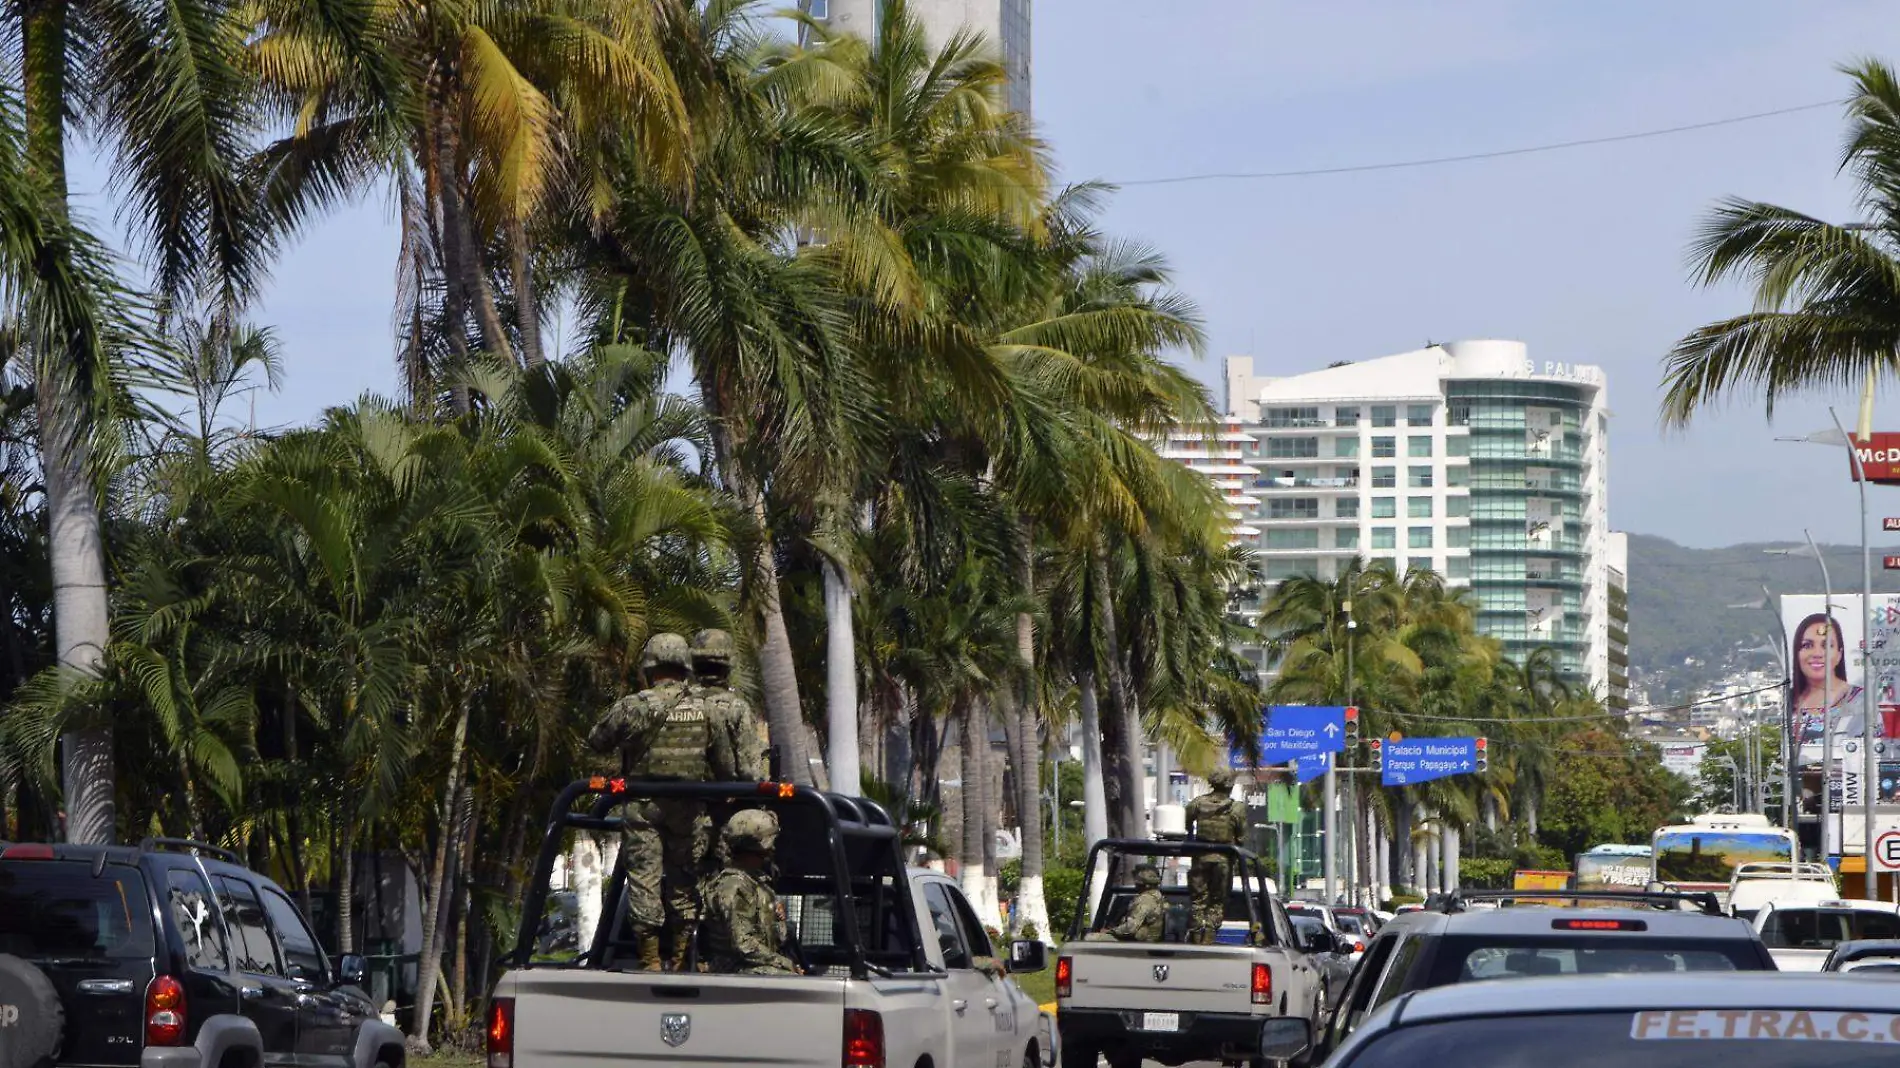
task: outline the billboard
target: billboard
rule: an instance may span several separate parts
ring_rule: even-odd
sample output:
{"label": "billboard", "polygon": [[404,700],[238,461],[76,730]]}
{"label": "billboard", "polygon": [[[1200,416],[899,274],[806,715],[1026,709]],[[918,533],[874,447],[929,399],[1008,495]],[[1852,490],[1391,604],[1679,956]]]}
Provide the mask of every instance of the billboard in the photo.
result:
{"label": "billboard", "polygon": [[[1869,482],[1893,484],[1900,481],[1900,433],[1886,432],[1875,432],[1865,439],[1855,438],[1855,450],[1859,463],[1859,468],[1864,471]],[[1849,461],[1850,477],[1856,476],[1855,463]]]}
{"label": "billboard", "polygon": [[[1792,678],[1790,728],[1799,743],[1799,761],[1804,765],[1820,764],[1825,724],[1832,723],[1838,749],[1846,739],[1863,737],[1863,687],[1873,686],[1876,738],[1900,740],[1900,595],[1882,594],[1873,596],[1871,609],[1864,608],[1861,594],[1834,594],[1831,612],[1824,611],[1821,595],[1789,595],[1781,598],[1781,617],[1790,646],[1788,656]],[[1890,742],[1882,748],[1896,749]]]}

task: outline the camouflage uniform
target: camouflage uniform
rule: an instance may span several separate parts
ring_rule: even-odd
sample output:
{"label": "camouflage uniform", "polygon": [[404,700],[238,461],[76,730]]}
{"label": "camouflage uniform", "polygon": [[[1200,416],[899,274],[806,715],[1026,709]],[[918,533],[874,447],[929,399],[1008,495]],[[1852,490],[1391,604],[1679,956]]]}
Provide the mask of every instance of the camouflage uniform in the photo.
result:
{"label": "camouflage uniform", "polygon": [[[648,944],[661,926],[672,947],[675,967],[683,960],[699,915],[698,889],[710,843],[711,822],[702,803],[677,800],[654,800],[629,809],[626,837],[629,916],[641,939],[641,957],[648,967],[657,967],[657,949]],[[619,749],[625,774],[638,780],[721,781],[736,778],[730,746],[717,742],[723,731],[713,718],[717,713],[686,678],[661,680],[641,692],[617,700],[589,737],[595,749]],[[668,669],[690,677],[690,653],[685,639],[677,634],[658,634],[648,641],[642,656],[642,670]]]}
{"label": "camouflage uniform", "polygon": [[723,630],[709,629],[697,632],[692,642],[692,659],[695,678],[694,691],[712,707],[717,725],[715,743],[726,747],[739,781],[761,781],[767,777],[769,737],[764,719],[756,714],[749,702],[731,690],[729,682],[731,666],[732,644],[729,634]]}
{"label": "camouflage uniform", "polygon": [[[1189,941],[1198,944],[1214,944],[1224,917],[1226,900],[1231,886],[1231,862],[1228,856],[1205,854],[1195,858],[1189,872],[1191,915]],[[1186,817],[1196,837],[1205,842],[1233,845],[1241,841],[1247,819],[1245,806],[1230,795],[1235,776],[1228,769],[1218,768],[1208,774],[1210,790],[1193,798],[1187,806]]]}
{"label": "camouflage uniform", "polygon": [[1160,873],[1153,865],[1142,864],[1134,869],[1134,881],[1139,890],[1121,923],[1112,928],[1088,934],[1086,941],[1162,942],[1167,906],[1160,889]]}
{"label": "camouflage uniform", "polygon": [[705,922],[709,946],[709,970],[718,973],[759,974],[797,974],[799,969],[781,950],[785,938],[784,923],[778,899],[765,866],[756,869],[740,864],[738,854],[746,854],[769,863],[778,831],[778,820],[772,812],[753,809],[734,813],[722,831],[721,844],[735,859],[708,881],[705,888]]}

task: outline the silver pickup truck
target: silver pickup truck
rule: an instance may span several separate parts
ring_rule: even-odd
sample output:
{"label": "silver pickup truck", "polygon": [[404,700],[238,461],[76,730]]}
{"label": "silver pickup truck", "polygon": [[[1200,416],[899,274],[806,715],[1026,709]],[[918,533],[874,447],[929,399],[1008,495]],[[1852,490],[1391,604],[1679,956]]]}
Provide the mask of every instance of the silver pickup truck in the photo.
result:
{"label": "silver pickup truck", "polygon": [[[785,784],[683,784],[594,779],[571,785],[557,802],[531,886],[518,949],[493,993],[487,1023],[489,1068],[624,1068],[639,1065],[774,1065],[792,1068],[1046,1068],[1057,1063],[1059,1049],[1053,1021],[1007,977],[1006,968],[1032,972],[1046,966],[1041,942],[1016,942],[1009,961],[999,960],[983,927],[954,882],[935,872],[903,866],[898,830],[883,809],[867,801]],[[641,971],[622,918],[626,874],[622,863],[609,881],[599,931],[576,959],[560,962],[536,959],[533,935],[545,907],[550,871],[575,832],[616,833],[627,801],[648,798],[688,798],[706,803],[717,821],[741,807],[771,807],[781,819],[776,886],[787,912],[787,950],[805,974],[780,976]]]}
{"label": "silver pickup truck", "polygon": [[[1305,1056],[1326,1012],[1323,975],[1296,933],[1279,902],[1265,891],[1257,857],[1238,847],[1185,840],[1108,839],[1092,849],[1075,919],[1061,950],[1055,974],[1064,1068],[1094,1068],[1100,1055],[1114,1068],[1135,1068],[1144,1058],[1170,1066],[1207,1059],[1232,1064],[1263,1065]],[[1195,856],[1222,853],[1245,886],[1242,893],[1228,895],[1227,920],[1247,923],[1244,944],[1191,944],[1186,940],[1190,902],[1180,875]],[[1159,942],[1089,939],[1120,924],[1137,892],[1131,874],[1142,863],[1163,869],[1166,916]],[[1093,884],[1098,876],[1106,879],[1096,908]]]}

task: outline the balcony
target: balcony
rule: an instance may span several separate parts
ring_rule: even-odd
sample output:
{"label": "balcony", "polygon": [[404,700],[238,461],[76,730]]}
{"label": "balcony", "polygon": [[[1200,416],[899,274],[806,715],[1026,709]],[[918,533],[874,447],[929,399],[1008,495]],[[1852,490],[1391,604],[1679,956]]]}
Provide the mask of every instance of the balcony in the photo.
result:
{"label": "balcony", "polygon": [[1256,479],[1251,489],[1260,490],[1312,489],[1325,490],[1341,490],[1356,489],[1361,480],[1354,478],[1329,478],[1293,476],[1271,476]]}

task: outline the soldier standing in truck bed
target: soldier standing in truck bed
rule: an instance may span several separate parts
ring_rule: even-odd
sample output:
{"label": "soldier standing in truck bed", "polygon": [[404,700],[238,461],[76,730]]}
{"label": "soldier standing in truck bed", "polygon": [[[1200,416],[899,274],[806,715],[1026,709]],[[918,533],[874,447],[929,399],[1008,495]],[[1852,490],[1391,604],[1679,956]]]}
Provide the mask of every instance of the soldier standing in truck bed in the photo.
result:
{"label": "soldier standing in truck bed", "polygon": [[692,645],[692,663],[695,680],[694,690],[714,707],[714,720],[725,727],[714,743],[728,747],[739,781],[761,781],[767,777],[767,734],[763,720],[747,700],[731,689],[732,640],[727,631],[707,628],[695,634]]}
{"label": "soldier standing in truck bed", "polygon": [[[1245,806],[1230,795],[1235,776],[1231,770],[1217,767],[1208,774],[1209,790],[1191,799],[1186,810],[1186,818],[1193,835],[1204,842],[1235,845],[1241,841],[1247,819]],[[1189,874],[1191,913],[1189,941],[1196,944],[1214,944],[1224,917],[1226,901],[1231,887],[1231,866],[1229,857],[1219,854],[1203,854],[1194,858]]]}
{"label": "soldier standing in truck bed", "polygon": [[[728,711],[709,702],[692,684],[692,660],[687,641],[679,634],[661,633],[648,640],[640,662],[648,688],[616,701],[589,736],[590,745],[599,750],[619,750],[624,773],[634,779],[700,782],[732,781],[741,777],[732,746],[719,741],[732,735]],[[703,803],[669,798],[636,804],[627,811],[628,906],[643,968],[659,969],[663,948],[670,949],[670,964],[676,969],[685,961],[699,917],[698,889],[710,843],[711,822]],[[660,901],[660,916],[654,916],[653,899]]]}

